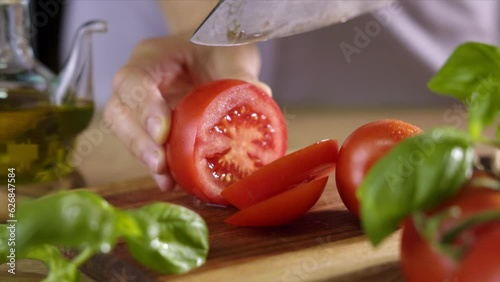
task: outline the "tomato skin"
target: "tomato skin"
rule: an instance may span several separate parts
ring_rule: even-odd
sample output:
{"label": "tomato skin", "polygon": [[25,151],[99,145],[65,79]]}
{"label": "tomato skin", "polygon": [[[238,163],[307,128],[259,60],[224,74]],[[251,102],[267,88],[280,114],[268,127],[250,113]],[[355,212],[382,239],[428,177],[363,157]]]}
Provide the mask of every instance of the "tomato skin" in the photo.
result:
{"label": "tomato skin", "polygon": [[404,223],[401,245],[400,263],[406,282],[416,282],[427,281],[431,282],[436,281],[445,281],[452,278],[456,268],[456,264],[452,259],[441,254],[434,250],[420,235],[415,228],[414,223],[410,220]]}
{"label": "tomato skin", "polygon": [[274,130],[271,138],[273,142],[266,159],[262,161],[263,165],[286,154],[287,142],[287,133],[285,120],[278,106],[270,96],[256,86],[240,80],[229,79],[212,82],[197,88],[183,98],[177,105],[172,114],[172,120],[170,133],[166,147],[167,162],[174,179],[184,190],[199,197],[203,201],[216,204],[226,205],[229,203],[219,194],[226,186],[217,182],[207,168],[207,161],[203,159],[204,150],[207,151],[214,142],[205,138],[206,132],[232,109],[242,103],[263,111],[267,117]]}
{"label": "tomato skin", "polygon": [[475,282],[479,281],[484,282],[496,282],[500,281],[500,227],[480,237],[474,245],[463,259],[459,269],[457,272],[456,279],[457,282]]}
{"label": "tomato skin", "polygon": [[273,226],[286,224],[300,217],[313,207],[320,197],[323,192],[328,180],[328,176],[303,184],[299,185],[289,190],[274,196],[240,211],[227,218],[225,222],[232,225],[239,226]]}
{"label": "tomato skin", "polygon": [[386,119],[368,123],[358,128],[349,135],[342,145],[339,152],[335,175],[336,184],[338,192],[344,204],[351,213],[359,217],[359,202],[356,195],[356,191],[361,184],[370,167],[380,158],[401,141],[406,138],[422,133],[420,128],[400,120]]}
{"label": "tomato skin", "polygon": [[292,188],[297,185],[307,182],[311,180],[327,176],[334,170],[338,151],[338,144],[336,140],[327,139],[315,143],[285,156],[272,162],[239,181],[229,186],[222,192],[222,196],[229,202],[240,209],[247,208],[269,198]]}
{"label": "tomato skin", "polygon": [[[401,267],[406,281],[410,282],[423,281],[456,281],[457,272],[461,267],[460,262],[456,262],[447,256],[435,250],[420,235],[416,230],[412,220],[407,220],[404,225],[401,244]],[[444,222],[443,226],[453,226],[457,221],[462,220],[478,212],[490,210],[500,210],[500,192],[489,188],[476,186],[467,184],[458,195],[447,201],[429,213],[432,214],[453,206],[457,206],[461,208],[461,213],[459,219],[451,219]],[[500,228],[500,223],[494,222],[476,227],[468,231],[462,236],[463,240],[460,244],[466,243],[470,247],[469,251],[472,251],[477,243],[481,241],[483,236],[487,235],[493,230]]]}

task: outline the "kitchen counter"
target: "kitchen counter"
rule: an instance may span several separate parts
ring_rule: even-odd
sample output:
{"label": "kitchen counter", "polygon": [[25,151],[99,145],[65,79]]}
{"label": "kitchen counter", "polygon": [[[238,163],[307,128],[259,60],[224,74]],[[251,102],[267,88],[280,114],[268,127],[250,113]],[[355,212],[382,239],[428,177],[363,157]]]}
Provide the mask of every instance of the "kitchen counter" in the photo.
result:
{"label": "kitchen counter", "polygon": [[[233,281],[245,280],[250,282],[257,276],[259,281],[330,281],[335,278],[335,281],[403,281],[398,266],[399,233],[395,234],[377,249],[372,248],[360,231],[357,235],[333,242],[326,242],[312,246],[303,247],[269,255],[258,256],[234,265],[215,267],[209,271],[186,277],[193,281],[223,281],[230,276]],[[367,122],[387,118],[401,119],[425,129],[442,126],[465,126],[466,120],[454,111],[454,106],[437,108],[395,108],[373,109],[301,109],[285,108],[284,111],[289,130],[289,150],[293,151],[319,140],[329,138],[339,140],[339,144],[356,128]],[[80,136],[80,140],[85,140],[92,144],[92,150],[82,161],[78,169],[89,187],[104,194],[116,183],[133,183],[137,181],[154,185],[144,167],[128,153],[126,149],[115,136],[99,129],[103,117],[97,114],[89,128]],[[0,281],[39,281],[45,273],[45,268],[41,263],[25,260],[18,263],[16,276],[6,273],[6,265],[0,266]],[[282,272],[288,270],[293,272],[299,271],[298,275],[290,275],[290,280]],[[116,277],[116,281],[137,281],[129,277]],[[85,275],[82,281],[95,281]],[[332,177],[328,184],[335,189]],[[288,269],[294,265],[300,270]],[[259,275],[252,277],[252,273]]]}

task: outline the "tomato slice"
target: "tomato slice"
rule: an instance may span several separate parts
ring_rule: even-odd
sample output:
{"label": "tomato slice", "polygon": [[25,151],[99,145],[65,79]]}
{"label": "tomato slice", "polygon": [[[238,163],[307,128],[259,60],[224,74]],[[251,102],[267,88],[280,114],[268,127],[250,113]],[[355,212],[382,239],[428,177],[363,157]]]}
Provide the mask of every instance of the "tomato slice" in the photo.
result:
{"label": "tomato slice", "polygon": [[244,209],[290,189],[299,184],[329,175],[334,170],[338,149],[338,145],[337,141],[328,139],[316,143],[285,156],[259,169],[252,174],[229,186],[222,192],[222,196],[230,203],[240,209]]}
{"label": "tomato slice", "polygon": [[225,220],[226,223],[238,226],[273,226],[286,224],[300,217],[312,208],[318,200],[323,192],[329,177],[324,177],[308,183],[299,185],[294,188],[242,210],[234,214]]}
{"label": "tomato slice", "polygon": [[170,170],[175,181],[188,192],[197,196],[207,202],[218,204],[229,204],[220,194],[225,187],[252,173],[259,168],[271,162],[285,154],[287,145],[287,131],[285,121],[280,109],[271,97],[259,88],[249,83],[238,80],[219,80],[202,86],[194,90],[183,98],[177,105],[172,114],[172,121],[170,134],[167,143],[167,159]]}

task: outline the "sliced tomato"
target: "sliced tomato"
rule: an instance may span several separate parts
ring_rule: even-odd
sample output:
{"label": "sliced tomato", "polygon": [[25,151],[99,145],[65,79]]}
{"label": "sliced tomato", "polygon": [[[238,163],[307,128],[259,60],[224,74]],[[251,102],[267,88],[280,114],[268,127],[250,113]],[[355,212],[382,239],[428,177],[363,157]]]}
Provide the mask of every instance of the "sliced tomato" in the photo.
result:
{"label": "sliced tomato", "polygon": [[288,190],[302,183],[306,183],[314,179],[324,177],[333,172],[337,158],[338,146],[337,141],[328,139],[321,141],[280,158],[259,169],[252,174],[229,186],[222,192],[222,196],[230,203],[240,209],[244,209]]}
{"label": "sliced tomato", "polygon": [[205,201],[217,204],[227,204],[226,200],[220,194],[225,187],[249,175],[259,168],[284,155],[287,147],[287,131],[284,118],[278,106],[271,97],[259,88],[249,83],[238,80],[220,80],[201,86],[190,93],[179,102],[173,112],[171,129],[167,146],[167,159],[169,167],[174,179],[181,187]]}
{"label": "sliced tomato", "polygon": [[308,183],[299,185],[287,191],[273,197],[269,198],[234,214],[225,220],[226,223],[238,226],[270,226],[283,225],[295,220],[304,214],[312,208],[318,200],[323,192],[329,177],[324,177]]}

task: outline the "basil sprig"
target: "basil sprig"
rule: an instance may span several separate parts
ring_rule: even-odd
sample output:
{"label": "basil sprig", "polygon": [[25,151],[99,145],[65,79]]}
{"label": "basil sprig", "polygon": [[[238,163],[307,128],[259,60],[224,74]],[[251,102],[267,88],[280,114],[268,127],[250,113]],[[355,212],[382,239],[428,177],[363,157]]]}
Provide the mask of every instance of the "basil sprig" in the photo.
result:
{"label": "basil sprig", "polygon": [[401,221],[408,215],[415,211],[428,208],[455,194],[472,173],[473,163],[473,152],[471,139],[464,133],[451,129],[437,129],[409,138],[403,141],[375,164],[369,171],[358,191],[358,196],[361,200],[361,217],[364,230],[372,242],[376,245],[398,228]]}
{"label": "basil sprig", "polygon": [[[208,229],[203,219],[193,211],[177,205],[166,203],[156,203],[133,210],[119,210],[94,193],[83,190],[57,192],[25,203],[21,202],[17,214],[15,245],[9,245],[9,231],[6,224],[0,226],[0,263],[6,263],[12,246],[16,251],[16,259],[29,258],[40,260],[49,266],[49,274],[44,281],[70,282],[79,281],[78,267],[96,253],[108,253],[113,249],[119,238],[124,238],[133,257],[145,266],[165,274],[183,273],[201,265],[205,262],[209,250]],[[79,255],[71,260],[64,259],[58,247],[70,248],[79,251]]]}
{"label": "basil sprig", "polygon": [[[472,137],[477,140],[481,139],[481,134],[483,129],[494,122],[500,111],[500,47],[474,42],[467,42],[457,47],[456,49],[437,73],[428,83],[428,87],[433,91],[440,94],[455,97],[462,101],[468,108],[468,117],[469,131]],[[497,125],[497,131],[500,131],[500,125]]]}
{"label": "basil sprig", "polygon": [[[372,166],[357,193],[360,203],[362,225],[371,242],[376,245],[398,228],[402,220],[415,213],[431,208],[457,193],[472,174],[475,144],[484,143],[500,148],[500,125],[497,119],[500,112],[500,48],[482,43],[468,42],[459,46],[427,85],[431,90],[440,94],[458,98],[468,108],[468,131],[464,132],[453,128],[435,129],[420,135],[409,138],[403,141]],[[495,136],[487,136],[483,134],[484,129],[491,125],[496,125]]]}

